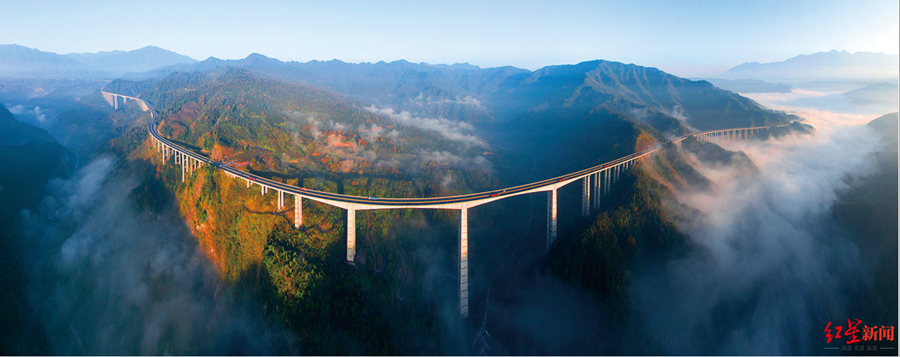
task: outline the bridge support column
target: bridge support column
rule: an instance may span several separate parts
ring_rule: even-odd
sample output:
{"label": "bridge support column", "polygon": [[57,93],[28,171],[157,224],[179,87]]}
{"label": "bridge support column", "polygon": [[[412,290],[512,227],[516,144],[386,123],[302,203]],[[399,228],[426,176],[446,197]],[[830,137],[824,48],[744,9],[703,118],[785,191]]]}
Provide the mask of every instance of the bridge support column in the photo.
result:
{"label": "bridge support column", "polygon": [[582,216],[586,218],[589,214],[589,207],[590,195],[589,180],[590,176],[586,176],[583,180],[583,184],[582,207]]}
{"label": "bridge support column", "polygon": [[611,172],[609,168],[608,169],[603,172],[605,172],[604,189],[604,196],[609,194],[610,188],[609,190],[611,178]]}
{"label": "bridge support column", "polygon": [[302,224],[302,197],[295,194],[294,197],[295,210],[294,211],[294,223],[295,229],[299,229]]}
{"label": "bridge support column", "polygon": [[557,189],[555,188],[548,192],[548,231],[547,248],[549,252],[550,247],[553,242],[557,237]]}
{"label": "bridge support column", "polygon": [[600,208],[599,207],[600,199],[601,195],[600,186],[600,180],[601,176],[600,172],[598,172],[593,175],[594,177],[594,194],[593,205],[595,210]]}
{"label": "bridge support column", "polygon": [[249,188],[250,188],[251,184],[249,179],[244,180],[246,181],[246,187]]}
{"label": "bridge support column", "polygon": [[265,196],[267,192],[267,187],[262,184],[260,184],[261,188],[261,195]]}
{"label": "bridge support column", "polygon": [[278,191],[278,200],[277,209],[280,210],[284,205],[284,192],[279,190]]}
{"label": "bridge support column", "polygon": [[355,235],[356,232],[355,227],[355,210],[352,206],[347,209],[347,227],[346,225],[347,233],[347,262],[352,263],[354,262],[356,248]]}
{"label": "bridge support column", "polygon": [[182,182],[186,181],[185,180],[186,166],[184,160],[184,155],[182,154],[181,153],[180,157],[182,172]]}
{"label": "bridge support column", "polygon": [[460,313],[461,317],[466,318],[468,317],[468,290],[469,286],[468,281],[468,245],[467,240],[468,236],[467,223],[467,208],[461,208],[460,213],[459,240],[460,261],[459,259],[460,277],[459,295],[460,299]]}

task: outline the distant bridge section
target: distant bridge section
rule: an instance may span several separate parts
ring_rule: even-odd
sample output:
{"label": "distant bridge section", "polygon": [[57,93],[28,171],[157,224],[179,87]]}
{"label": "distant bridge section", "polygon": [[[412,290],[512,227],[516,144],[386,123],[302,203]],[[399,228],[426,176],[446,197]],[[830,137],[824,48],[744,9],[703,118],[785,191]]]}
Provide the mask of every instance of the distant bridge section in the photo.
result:
{"label": "distant bridge section", "polygon": [[[553,178],[508,188],[454,196],[419,198],[395,198],[363,197],[318,191],[277,182],[233,168],[226,164],[218,162],[180,146],[158,133],[157,126],[158,115],[150,103],[138,98],[102,91],[102,95],[114,108],[118,109],[118,98],[137,101],[142,110],[150,112],[152,119],[148,127],[153,144],[162,157],[164,163],[171,159],[182,168],[182,181],[195,170],[203,165],[211,165],[233,178],[245,181],[248,188],[259,184],[262,196],[270,190],[277,191],[277,205],[279,209],[285,206],[285,196],[292,196],[294,205],[294,227],[299,228],[302,224],[302,198],[341,208],[347,211],[347,248],[346,261],[354,263],[356,248],[356,232],[355,219],[356,211],[387,209],[447,209],[460,211],[459,230],[459,287],[460,313],[462,317],[468,317],[468,210],[477,206],[515,196],[547,191],[547,250],[557,238],[557,193],[559,188],[580,181],[582,186],[582,216],[588,216],[592,209],[599,209],[602,197],[608,195],[613,184],[618,181],[622,173],[658,150],[659,146],[619,158],[596,166]],[[714,130],[694,133],[672,140],[676,145],[690,136],[702,141],[732,141],[745,139],[762,130],[770,128],[766,126]]]}
{"label": "distant bridge section", "polygon": [[119,109],[119,98],[122,98],[122,104],[126,103],[128,100],[132,100],[137,101],[142,110],[147,111],[151,109],[147,102],[141,100],[134,97],[128,96],[107,92],[101,90],[101,93],[104,99],[115,109]]}

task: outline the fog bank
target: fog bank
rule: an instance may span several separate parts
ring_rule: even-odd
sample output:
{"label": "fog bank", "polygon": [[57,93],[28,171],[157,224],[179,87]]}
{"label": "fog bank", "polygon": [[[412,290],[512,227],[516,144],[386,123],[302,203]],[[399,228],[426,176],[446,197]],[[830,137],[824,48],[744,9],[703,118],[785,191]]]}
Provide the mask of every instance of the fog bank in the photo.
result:
{"label": "fog bank", "polygon": [[647,353],[684,354],[821,354],[825,345],[824,329],[827,322],[846,320],[850,302],[848,293],[869,281],[858,249],[827,214],[837,198],[837,191],[853,185],[852,176],[869,174],[877,169],[866,154],[876,150],[878,138],[863,124],[874,117],[807,110],[793,113],[803,117],[819,131],[813,136],[790,136],[764,142],[752,141],[723,143],[725,149],[747,153],[759,170],[705,163],[688,153],[695,168],[715,183],[706,191],[675,192],[676,200],[697,211],[683,212],[689,218],[678,226],[701,246],[684,257],[666,262],[663,269],[646,271],[635,278],[628,292],[634,299],[640,327],[649,343]]}
{"label": "fog bank", "polygon": [[131,191],[141,183],[136,177],[127,177],[112,157],[102,157],[78,170],[70,180],[55,180],[49,184],[49,193],[38,212],[22,211],[26,232],[35,256],[28,299],[33,308],[30,335],[46,335],[48,354],[157,354],[240,354],[299,353],[296,337],[264,320],[263,304],[235,292],[219,279],[208,259],[197,250],[197,244],[177,212],[169,211],[153,214],[136,210]]}

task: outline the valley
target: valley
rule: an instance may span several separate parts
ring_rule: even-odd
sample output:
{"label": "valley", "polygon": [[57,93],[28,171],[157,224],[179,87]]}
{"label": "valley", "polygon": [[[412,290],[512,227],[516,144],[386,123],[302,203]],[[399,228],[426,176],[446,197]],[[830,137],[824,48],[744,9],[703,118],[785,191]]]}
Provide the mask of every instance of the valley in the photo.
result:
{"label": "valley", "polygon": [[[15,169],[0,175],[2,238],[7,256],[3,317],[18,331],[0,339],[0,349],[9,354],[215,354],[416,355],[777,354],[822,354],[824,323],[850,317],[896,327],[897,113],[870,112],[891,107],[883,92],[891,86],[874,84],[844,93],[851,108],[798,100],[805,84],[776,84],[734,77],[722,85],[750,87],[749,94],[721,89],[706,80],[689,80],[652,67],[602,60],[534,69],[395,62],[282,61],[255,53],[243,59],[197,61],[151,46],[136,50],[53,56],[17,47],[11,53],[34,66],[0,79],[0,156]],[[898,344],[893,339],[879,344],[885,354]],[[725,74],[753,72],[750,64]]]}

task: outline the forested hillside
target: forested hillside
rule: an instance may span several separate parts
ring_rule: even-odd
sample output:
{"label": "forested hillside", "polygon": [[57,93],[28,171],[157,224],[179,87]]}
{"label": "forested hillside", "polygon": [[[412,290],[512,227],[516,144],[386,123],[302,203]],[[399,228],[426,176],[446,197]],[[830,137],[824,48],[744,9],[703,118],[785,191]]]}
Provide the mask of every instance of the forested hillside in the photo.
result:
{"label": "forested hillside", "polygon": [[28,354],[32,346],[24,346],[21,342],[25,336],[27,312],[34,305],[26,297],[27,286],[28,282],[26,278],[31,266],[26,262],[20,261],[21,257],[31,254],[34,247],[22,241],[23,235],[21,231],[23,224],[22,214],[39,206],[46,192],[46,186],[51,179],[68,177],[75,165],[76,157],[54,140],[45,130],[22,123],[16,120],[6,107],[0,104],[0,160],[5,168],[0,171],[0,242],[0,258],[5,262],[0,269],[0,322],[7,326],[8,331],[0,340],[0,353],[9,354]]}
{"label": "forested hillside", "polygon": [[[416,331],[421,353],[438,353],[440,331],[434,306],[436,299],[423,294],[420,287],[432,284],[424,273],[434,264],[411,253],[423,249],[451,250],[455,230],[454,211],[391,210],[357,213],[358,254],[355,267],[346,264],[346,211],[307,200],[303,204],[304,223],[300,230],[293,229],[293,202],[278,211],[274,191],[263,197],[258,187],[246,188],[243,181],[235,180],[210,167],[201,168],[180,184],[180,167],[163,163],[148,141],[145,128],[135,128],[125,137],[144,141],[131,155],[157,164],[157,177],[144,181],[134,192],[138,205],[154,211],[167,206],[165,191],[174,191],[176,203],[202,250],[226,281],[251,290],[268,302],[268,314],[282,319],[303,336],[302,341],[311,354],[394,353],[405,350],[406,331]],[[482,144],[473,143],[474,135],[446,136],[444,132],[419,128],[366,109],[364,104],[351,102],[333,93],[285,82],[242,69],[221,69],[205,72],[175,73],[140,95],[155,103],[161,115],[160,132],[185,146],[214,159],[293,185],[329,192],[381,197],[416,197],[457,194],[500,187]],[[384,331],[399,331],[404,337],[391,340]],[[364,346],[342,345],[342,339],[364,342]],[[115,85],[128,88],[129,84],[117,81]]]}
{"label": "forested hillside", "polygon": [[[410,113],[349,99],[331,91],[285,80],[276,73],[230,67],[168,74],[165,78],[140,81],[116,80],[106,87],[108,91],[136,95],[153,103],[160,114],[159,132],[187,148],[212,159],[277,181],[317,190],[369,197],[415,197],[444,196],[510,186],[569,172],[650,148],[689,130],[691,117],[701,125],[736,126],[786,122],[787,115],[762,109],[750,101],[701,82],[692,82],[642,67],[601,61],[548,68],[535,72],[431,68],[416,81],[403,74],[400,94],[433,88],[432,98],[422,95],[404,98],[406,104],[425,99],[445,101],[452,86],[456,102],[430,118],[438,103]],[[196,171],[182,184],[180,167],[162,163],[147,137],[145,117],[122,128],[108,147],[155,164],[157,175],[142,182],[132,193],[138,205],[152,211],[176,204],[203,252],[224,280],[265,301],[266,314],[287,322],[311,353],[439,353],[446,350],[445,307],[453,304],[454,269],[457,216],[454,211],[402,210],[357,212],[357,256],[353,266],[343,263],[346,251],[346,211],[305,200],[302,228],[294,230],[292,198],[279,210],[274,191],[264,196],[256,185],[250,188],[208,166]],[[641,164],[621,181],[601,213],[589,222],[562,224],[565,230],[545,262],[552,273],[621,303],[629,269],[646,259],[670,257],[688,248],[690,239],[674,227],[678,218],[666,213],[667,188],[654,180],[658,176],[676,175],[703,184],[703,178],[667,148],[653,164]],[[503,213],[508,208],[504,203],[482,207],[475,214],[483,227],[516,226]],[[383,82],[371,79],[372,92],[384,93]],[[282,62],[253,57],[254,62],[279,67]],[[485,240],[478,249],[492,251],[495,240]],[[484,256],[472,257],[472,267],[487,263]],[[475,112],[447,109],[462,104]],[[166,202],[166,192],[175,192],[175,202]],[[733,121],[717,124],[714,114]],[[448,81],[443,71],[452,71],[456,77]],[[461,119],[475,118],[474,126]],[[468,94],[483,94],[482,101]]]}

